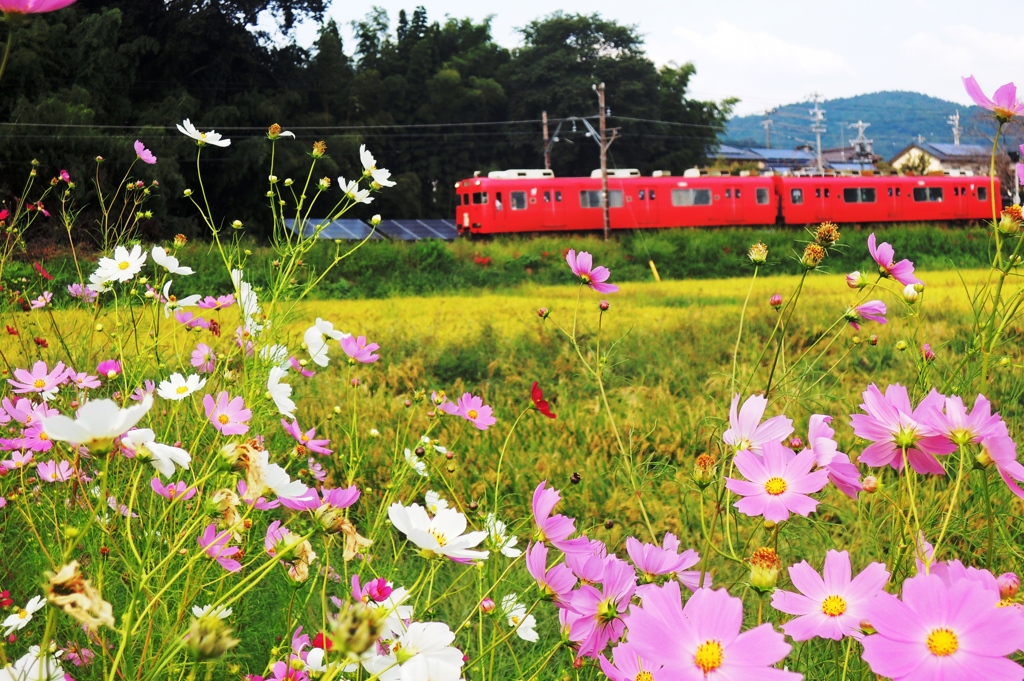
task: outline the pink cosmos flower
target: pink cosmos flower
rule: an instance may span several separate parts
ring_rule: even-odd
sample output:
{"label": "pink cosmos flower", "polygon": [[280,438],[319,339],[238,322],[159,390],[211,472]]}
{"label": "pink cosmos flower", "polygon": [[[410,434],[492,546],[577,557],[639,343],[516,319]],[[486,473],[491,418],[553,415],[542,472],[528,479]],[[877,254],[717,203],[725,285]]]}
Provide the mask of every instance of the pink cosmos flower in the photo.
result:
{"label": "pink cosmos flower", "polygon": [[859,455],[859,461],[870,466],[882,466],[889,465],[898,471],[903,469],[902,448],[907,448],[907,458],[912,468],[919,473],[945,474],[944,466],[934,457],[951,453],[957,446],[945,436],[936,424],[941,423],[943,418],[940,412],[944,401],[944,397],[934,390],[913,410],[906,388],[898,384],[888,385],[884,397],[875,384],[871,384],[863,394],[864,403],[860,406],[867,414],[853,414],[850,419],[856,436],[873,442]]}
{"label": "pink cosmos flower", "polygon": [[205,329],[210,329],[210,322],[201,317],[197,317],[190,311],[183,309],[177,309],[174,313],[174,318],[188,329],[202,328]]}
{"label": "pink cosmos flower", "polygon": [[381,603],[385,601],[391,596],[393,589],[388,583],[386,579],[382,577],[377,578],[370,581],[364,586],[360,586],[360,579],[358,574],[353,574],[352,579],[352,595],[355,600],[365,602],[374,601],[372,602]]}
{"label": "pink cosmos flower", "polygon": [[646,592],[641,607],[633,606],[628,621],[628,641],[647,664],[652,666],[663,665],[663,678],[675,681],[743,680],[772,681],[798,681],[803,678],[800,674],[774,668],[791,650],[784,637],[767,623],[745,632],[740,632],[743,620],[742,601],[724,590],[698,589],[682,607],[679,584],[669,581],[664,587]]}
{"label": "pink cosmos flower", "polygon": [[21,451],[12,453],[11,458],[0,462],[7,471],[11,471],[26,467],[33,459],[34,455],[30,452],[19,452]]}
{"label": "pink cosmos flower", "polygon": [[[985,439],[999,434],[1002,420],[998,413],[991,414],[991,404],[984,396],[979,394],[970,413],[968,413],[961,397],[957,395],[945,397],[945,418],[936,423],[949,439],[960,446],[972,443],[976,444]],[[1003,424],[1002,432],[1005,432],[1005,424]]]}
{"label": "pink cosmos flower", "polygon": [[74,477],[74,472],[70,464],[66,461],[57,462],[53,460],[40,463],[37,468],[37,474],[40,480],[51,483],[58,482],[64,482]]}
{"label": "pink cosmos flower", "polygon": [[0,10],[6,14],[15,14],[44,13],[59,10],[72,4],[75,0],[0,0]]}
{"label": "pink cosmos flower", "polygon": [[287,433],[292,436],[301,447],[308,451],[323,455],[329,455],[333,451],[324,446],[330,444],[330,439],[315,439],[316,431],[315,427],[303,433],[296,420],[289,423],[286,419],[282,419],[281,423]]}
{"label": "pink cosmos flower", "polygon": [[87,303],[91,303],[95,302],[98,296],[98,292],[83,286],[79,283],[76,282],[68,286],[67,289],[70,295]]}
{"label": "pink cosmos flower", "polygon": [[730,409],[730,427],[723,435],[723,441],[734,448],[734,452],[749,451],[759,455],[765,442],[779,442],[790,435],[793,431],[792,420],[784,415],[774,416],[763,423],[759,423],[769,402],[763,395],[751,395],[738,410],[740,395],[736,394],[732,401]]}
{"label": "pink cosmos flower", "polygon": [[307,467],[311,476],[318,482],[322,482],[326,480],[327,474],[326,470],[317,460],[312,457],[308,457],[307,462]]}
{"label": "pink cosmos flower", "polygon": [[851,580],[851,565],[848,552],[828,550],[821,576],[805,561],[790,567],[789,572],[793,585],[800,593],[777,590],[772,595],[772,608],[798,617],[782,625],[785,633],[799,642],[816,637],[839,640],[846,636],[862,639],[861,623],[866,617],[866,606],[876,596],[882,592],[890,576],[883,563],[872,563]]}
{"label": "pink cosmos flower", "polygon": [[107,497],[107,504],[110,509],[118,513],[123,517],[138,518],[138,514],[130,511],[128,506],[124,504],[119,504],[115,496],[111,495]]}
{"label": "pink cosmos flower", "polygon": [[145,163],[152,165],[157,163],[157,157],[149,150],[145,146],[140,140],[136,140],[134,144],[134,148],[139,159]]}
{"label": "pink cosmos flower", "polygon": [[570,626],[569,639],[579,644],[579,656],[597,657],[609,642],[620,639],[625,629],[624,614],[636,589],[636,576],[632,567],[624,561],[610,556],[606,563],[600,589],[586,583],[571,593],[568,607],[580,616]]}
{"label": "pink cosmos flower", "polygon": [[589,549],[589,541],[584,538],[569,540],[568,537],[575,532],[575,520],[559,514],[551,516],[553,508],[560,500],[560,492],[553,488],[546,488],[546,480],[541,482],[535,490],[532,503],[534,519],[538,529],[536,536],[537,541],[549,543],[563,552],[570,553]]}
{"label": "pink cosmos flower", "polygon": [[194,497],[197,492],[196,487],[187,487],[185,481],[180,481],[164,485],[158,475],[151,480],[151,488],[159,495],[169,500],[181,499],[182,501],[186,501]]}
{"label": "pink cosmos flower", "polygon": [[30,309],[42,309],[52,301],[53,294],[49,291],[45,291],[38,297],[30,302]]}
{"label": "pink cosmos flower", "polygon": [[[580,549],[565,555],[565,564],[582,583],[597,583],[603,581],[608,561],[613,560],[619,560],[615,555],[609,556],[606,545],[598,540],[591,540],[584,536],[582,536]],[[586,548],[581,544],[586,541]]]}
{"label": "pink cosmos flower", "polygon": [[856,307],[851,307],[846,310],[845,317],[854,330],[860,330],[860,324],[866,321],[874,321],[882,324],[886,324],[887,320],[885,316],[887,310],[884,302],[877,300],[872,300]]}
{"label": "pink cosmos flower", "polygon": [[599,293],[618,293],[619,286],[605,283],[611,274],[607,267],[593,267],[591,253],[583,251],[577,254],[575,250],[569,249],[566,254],[566,261],[573,273],[579,277],[582,283],[587,285],[593,290]]}
{"label": "pink cosmos flower", "polygon": [[301,364],[299,360],[294,355],[289,358],[289,363],[292,369],[305,377],[309,378],[315,376],[315,371],[309,369]]}
{"label": "pink cosmos flower", "polygon": [[807,495],[820,491],[828,482],[827,472],[823,470],[811,471],[815,461],[813,450],[805,450],[798,455],[777,442],[769,442],[764,445],[761,457],[747,450],[741,451],[734,459],[736,467],[748,480],[728,478],[726,484],[728,489],[743,497],[733,505],[741,512],[751,517],[762,516],[767,520],[778,522],[787,520],[791,513],[807,516],[817,508],[818,501]]}
{"label": "pink cosmos flower", "polygon": [[247,423],[252,417],[252,412],[245,407],[244,397],[238,396],[229,400],[229,392],[221,391],[215,401],[211,394],[205,394],[203,402],[206,415],[216,429],[225,435],[237,435],[246,433],[249,429]]}
{"label": "pink cosmos flower", "polygon": [[71,371],[68,375],[69,382],[74,384],[79,390],[100,388],[101,384],[97,376],[90,375],[86,372],[75,372]]}
{"label": "pink cosmos flower", "polygon": [[155,392],[156,386],[154,381],[148,379],[144,381],[144,386],[136,389],[129,398],[135,401],[142,401],[147,395],[151,395]]}
{"label": "pink cosmos flower", "polygon": [[1004,123],[1010,121],[1013,117],[1024,114],[1024,102],[1018,99],[1015,85],[1011,82],[1004,85],[997,89],[991,99],[984,93],[972,74],[971,76],[961,78],[968,94],[977,105],[994,112],[995,117]]}
{"label": "pink cosmos flower", "polygon": [[227,294],[215,298],[211,296],[206,297],[197,303],[198,307],[202,309],[210,309],[219,310],[227,308],[234,304],[235,299],[233,294]]}
{"label": "pink cosmos flower", "polygon": [[[690,567],[696,565],[700,559],[699,554],[693,549],[689,549],[680,554],[678,550],[680,543],[677,537],[671,533],[666,533],[662,546],[642,543],[634,537],[627,537],[626,542],[626,550],[632,562],[641,573],[646,581],[654,581],[654,576],[671,575],[693,591],[699,588],[700,571],[686,571]],[[710,586],[710,579],[706,577],[706,586]]]}
{"label": "pink cosmos flower", "polygon": [[808,430],[807,449],[813,450],[815,455],[815,466],[827,471],[829,480],[842,492],[854,500],[863,488],[860,479],[860,473],[857,467],[851,463],[849,456],[845,453],[838,451],[838,445],[834,438],[835,432],[830,425],[832,417],[827,415],[815,414],[810,417]]}
{"label": "pink cosmos flower", "polygon": [[901,600],[890,594],[881,593],[867,605],[867,618],[877,632],[863,639],[863,657],[875,673],[895,681],[930,681],[934,679],[955,679],[959,681],[1018,681],[1024,677],[1024,667],[1005,658],[1024,645],[1024,620],[1015,609],[997,607],[1000,595],[972,580],[964,579],[948,584],[937,575],[921,574],[904,581]]}
{"label": "pink cosmos flower", "polygon": [[994,464],[998,472],[1013,494],[1024,500],[1024,491],[1018,483],[1024,482],[1024,465],[1017,461],[1017,448],[1015,443],[1010,437],[1005,423],[1001,419],[996,425],[995,432],[981,440],[981,451],[977,456],[978,461],[983,465]]}
{"label": "pink cosmos flower", "polygon": [[901,260],[898,264],[894,262],[894,248],[885,241],[876,247],[876,238],[873,232],[868,238],[867,243],[870,254],[877,264],[881,275],[893,278],[905,286],[911,284],[923,283],[914,276],[914,264],[908,259]]}
{"label": "pink cosmos flower", "polygon": [[19,442],[19,446],[24,449],[37,452],[46,452],[53,448],[53,442],[44,431],[41,424],[36,424],[26,428],[22,432],[22,437]]}
{"label": "pink cosmos flower", "polygon": [[570,594],[575,587],[577,578],[565,564],[557,564],[548,569],[547,565],[548,547],[542,542],[537,542],[528,547],[526,559],[527,568],[531,575],[537,583],[542,594],[546,597],[551,599],[557,604],[562,605],[566,603]]}
{"label": "pink cosmos flower", "polygon": [[199,546],[204,549],[207,556],[215,560],[227,571],[234,572],[241,570],[241,563],[232,557],[238,555],[240,551],[239,547],[229,545],[232,534],[230,530],[223,531],[218,534],[216,523],[210,523],[198,539]]}
{"label": "pink cosmos flower", "polygon": [[[74,643],[69,642],[63,649],[64,652],[63,659],[69,661],[77,667],[87,666],[92,662],[95,657],[95,653],[87,647],[83,647]],[[67,674],[64,679],[70,678]]]}
{"label": "pink cosmos flower", "polygon": [[39,393],[44,401],[48,401],[54,397],[59,388],[65,381],[67,377],[68,370],[62,362],[57,362],[52,371],[48,369],[46,362],[40,360],[35,363],[30,371],[19,368],[14,368],[14,375],[16,379],[7,379],[14,388],[14,392],[18,394],[31,393]]}
{"label": "pink cosmos flower", "polygon": [[462,416],[480,430],[486,430],[497,421],[492,415],[492,407],[484,404],[482,398],[466,392],[459,399],[457,404],[447,400],[440,402],[439,408],[449,414]]}
{"label": "pink cosmos flower", "polygon": [[109,359],[100,362],[97,367],[97,371],[99,375],[109,380],[114,378],[122,373],[122,366],[119,360]]}
{"label": "pink cosmos flower", "polygon": [[635,681],[639,679],[646,681],[671,681],[663,671],[663,664],[654,665],[648,664],[630,643],[621,643],[614,648],[612,652],[614,664],[608,661],[606,657],[600,656],[599,661],[602,672],[612,681]]}
{"label": "pink cosmos flower", "polygon": [[361,363],[374,363],[379,359],[379,355],[373,353],[380,348],[376,343],[368,344],[364,336],[355,337],[351,336],[345,336],[339,341],[343,350],[349,357],[350,364]]}
{"label": "pink cosmos flower", "polygon": [[204,343],[199,343],[191,354],[191,365],[196,368],[201,373],[213,373],[216,362],[216,356],[212,349]]}

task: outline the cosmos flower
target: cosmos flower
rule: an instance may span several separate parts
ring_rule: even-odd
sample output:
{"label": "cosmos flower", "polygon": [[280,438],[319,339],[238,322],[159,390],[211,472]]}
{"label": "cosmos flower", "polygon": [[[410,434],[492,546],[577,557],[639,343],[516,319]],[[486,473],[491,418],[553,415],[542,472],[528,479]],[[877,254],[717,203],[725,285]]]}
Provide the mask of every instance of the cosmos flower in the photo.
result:
{"label": "cosmos flower", "polygon": [[771,603],[773,608],[796,617],[782,625],[784,632],[795,640],[804,641],[816,637],[839,640],[846,636],[862,639],[862,623],[866,618],[866,607],[883,590],[890,576],[883,563],[871,563],[860,573],[851,579],[851,564],[848,552],[829,550],[826,555],[823,572],[820,576],[805,560],[790,567],[789,572],[792,583],[799,593],[780,590],[774,591]]}
{"label": "cosmos flower", "polygon": [[395,186],[395,182],[390,180],[390,172],[386,169],[377,169],[376,162],[374,156],[366,149],[365,145],[361,145],[359,151],[360,159],[364,169],[364,175],[371,177],[373,183],[382,187],[390,187]]}
{"label": "cosmos flower", "polygon": [[508,533],[508,529],[505,523],[498,519],[493,513],[489,513],[486,518],[484,525],[487,532],[489,540],[498,551],[503,555],[510,558],[517,558],[522,554],[522,550],[515,547],[518,542],[518,538],[514,535]]}
{"label": "cosmos flower", "polygon": [[232,534],[230,530],[218,532],[216,523],[209,523],[198,539],[199,546],[204,549],[207,556],[217,561],[226,571],[233,572],[241,571],[241,563],[232,557],[240,554],[239,546],[229,546]]}
{"label": "cosmos flower", "polygon": [[203,133],[197,130],[187,117],[182,124],[177,125],[178,131],[196,141],[197,145],[201,147],[209,144],[220,147],[228,147],[232,142],[228,139],[222,139],[222,135],[213,131],[207,133]]}
{"label": "cosmos flower", "polygon": [[129,433],[120,441],[127,447],[135,452],[136,456],[149,461],[160,474],[166,477],[172,476],[175,471],[175,465],[187,470],[191,461],[191,455],[186,451],[178,447],[162,444],[155,441],[156,435],[152,429],[135,429]]}
{"label": "cosmos flower", "polygon": [[192,268],[180,265],[179,261],[175,256],[171,255],[162,246],[154,246],[151,253],[154,261],[155,262],[172,274],[186,276],[195,273]]}
{"label": "cosmos flower", "polygon": [[591,584],[582,584],[570,594],[568,606],[578,617],[572,623],[569,633],[569,639],[579,644],[579,656],[597,657],[610,642],[621,638],[625,628],[624,616],[636,588],[636,575],[631,565],[617,558],[609,557],[605,562],[599,588]]}
{"label": "cosmos flower", "polygon": [[914,276],[914,263],[908,259],[901,260],[898,264],[894,260],[894,248],[886,242],[876,245],[876,237],[873,232],[868,238],[867,243],[870,254],[878,266],[879,274],[885,277],[891,277],[905,286],[909,284],[923,283]]}
{"label": "cosmos flower", "polygon": [[194,497],[197,492],[197,488],[193,487],[188,487],[184,481],[180,481],[164,485],[159,477],[154,477],[151,481],[151,487],[155,493],[171,501],[178,499],[185,501]]}
{"label": "cosmos flower", "polygon": [[296,408],[295,402],[291,399],[292,391],[291,384],[281,383],[281,379],[286,376],[287,371],[277,366],[270,367],[267,389],[268,396],[273,400],[280,414],[288,418],[295,419],[294,412]]}
{"label": "cosmos flower", "polygon": [[[626,542],[626,549],[630,559],[647,581],[653,581],[655,576],[672,575],[693,592],[699,587],[700,571],[688,571],[687,569],[697,564],[700,559],[699,554],[691,548],[679,554],[680,542],[674,534],[667,532],[664,537],[663,546],[642,543],[634,537],[627,537]],[[705,587],[711,583],[705,575]]]}
{"label": "cosmos flower", "polygon": [[543,391],[539,386],[539,382],[535,381],[532,386],[531,391],[531,398],[537,410],[541,412],[545,416],[552,419],[556,419],[556,414],[552,412],[549,404],[544,398]]}
{"label": "cosmos flower", "polygon": [[815,452],[815,466],[827,471],[829,480],[842,492],[851,498],[856,498],[858,493],[863,489],[860,480],[860,471],[850,460],[848,454],[838,451],[838,443],[834,440],[835,432],[830,425],[833,417],[820,414],[815,414],[810,417],[808,429],[807,448]]}
{"label": "cosmos flower", "polygon": [[991,99],[983,92],[973,75],[961,78],[966,91],[975,104],[993,112],[996,118],[1003,123],[1009,122],[1013,117],[1024,114],[1024,102],[1018,99],[1015,85],[1011,82],[1004,85],[997,89]]}
{"label": "cosmos flower", "polygon": [[845,313],[845,318],[853,329],[859,331],[861,323],[868,321],[874,321],[880,324],[886,324],[887,320],[885,316],[887,310],[884,302],[877,300],[872,300],[855,307],[849,307]]}
{"label": "cosmos flower", "polygon": [[502,615],[507,618],[508,626],[515,628],[516,635],[523,640],[536,643],[539,639],[539,635],[536,630],[536,619],[532,614],[528,614],[527,607],[519,602],[515,593],[509,593],[502,598],[500,607]]}
{"label": "cosmos flower", "polygon": [[44,13],[58,10],[73,4],[74,0],[0,0],[0,10],[6,14],[17,14]]}
{"label": "cosmos flower", "polygon": [[330,444],[330,439],[316,439],[316,427],[312,428],[307,431],[303,432],[299,426],[297,420],[293,420],[289,423],[286,419],[282,419],[281,423],[287,433],[293,437],[297,443],[307,451],[327,456],[333,451],[325,446]]}
{"label": "cosmos flower", "polygon": [[612,662],[602,655],[599,659],[601,670],[611,681],[635,681],[639,679],[646,681],[669,681],[662,672],[663,665],[659,664],[655,665],[649,664],[630,643],[619,643],[612,651]]}
{"label": "cosmos flower", "polygon": [[185,399],[205,386],[206,379],[200,377],[196,374],[191,374],[187,378],[177,372],[170,375],[168,379],[161,381],[157,389],[157,394],[162,398],[173,401],[179,401]]}
{"label": "cosmos flower", "polygon": [[486,430],[497,421],[492,415],[492,407],[484,404],[482,398],[466,392],[459,399],[456,404],[446,400],[439,405],[440,409],[450,414],[461,416],[480,430]]}
{"label": "cosmos flower", "polygon": [[379,360],[379,355],[373,353],[380,348],[377,343],[367,344],[365,336],[354,337],[350,335],[341,339],[340,343],[343,350],[349,357],[350,364],[361,363],[374,363]]}
{"label": "cosmos flower", "polygon": [[108,451],[114,440],[135,426],[153,405],[152,395],[145,395],[139,404],[122,410],[114,401],[107,399],[88,401],[79,409],[75,420],[63,415],[42,418],[43,429],[52,440],[64,441],[85,446],[94,453],[104,453]]}
{"label": "cosmos flower", "polygon": [[788,519],[791,513],[807,516],[816,509],[818,501],[807,495],[820,491],[828,482],[827,472],[823,470],[811,472],[815,459],[813,450],[805,450],[798,455],[777,442],[768,442],[764,446],[760,457],[745,449],[735,456],[735,466],[747,480],[728,478],[726,482],[727,488],[743,498],[733,504],[739,511],[751,517],[762,516],[767,520],[780,522]]}
{"label": "cosmos flower", "polygon": [[145,146],[139,139],[134,142],[134,149],[139,160],[143,161],[144,163],[152,165],[157,163],[157,157],[148,149]]}
{"label": "cosmos flower", "polygon": [[201,301],[196,304],[202,309],[211,309],[218,310],[225,309],[234,304],[235,300],[234,294],[229,294],[216,297],[207,296]]}
{"label": "cosmos flower", "polygon": [[532,501],[532,508],[534,520],[537,527],[537,541],[546,542],[566,553],[571,553],[582,550],[589,551],[589,541],[584,538],[569,540],[568,537],[576,531],[574,519],[561,515],[551,515],[555,506],[561,499],[560,493],[557,489],[547,488],[545,479],[535,489]]}
{"label": "cosmos flower", "polygon": [[143,251],[140,245],[136,244],[130,252],[123,246],[116,247],[112,258],[104,257],[99,259],[96,274],[100,283],[119,282],[123,283],[131,280],[141,271],[147,258],[147,254]]}
{"label": "cosmos flower", "polygon": [[37,474],[40,480],[51,483],[60,482],[64,482],[74,477],[74,470],[67,461],[63,461],[57,462],[53,460],[40,463],[37,468]]}
{"label": "cosmos flower", "polygon": [[410,681],[415,680],[446,681],[457,681],[462,678],[463,653],[451,645],[456,637],[447,624],[434,622],[412,622],[398,638],[387,655],[377,655],[364,661],[363,666],[367,672],[382,681]]}
{"label": "cosmos flower", "polygon": [[548,547],[542,541],[531,545],[527,550],[526,562],[528,570],[536,582],[542,594],[560,604],[564,604],[578,581],[571,569],[564,564],[557,564],[548,569],[547,565]]}
{"label": "cosmos flower", "polygon": [[13,392],[17,394],[36,393],[40,395],[45,402],[52,399],[66,379],[69,371],[62,362],[57,362],[53,369],[49,369],[45,361],[39,360],[32,367],[31,371],[19,368],[14,369],[14,379],[8,379],[8,383],[14,387]]}
{"label": "cosmos flower", "polygon": [[52,300],[53,294],[49,291],[44,291],[39,297],[31,301],[30,306],[31,309],[41,309],[47,306]]}
{"label": "cosmos flower", "polygon": [[213,373],[216,363],[216,356],[213,350],[209,346],[204,343],[199,343],[192,352],[190,361],[192,366],[203,373]]}
{"label": "cosmos flower", "polygon": [[239,435],[248,432],[249,428],[247,423],[252,417],[252,412],[245,407],[244,399],[241,395],[230,399],[229,392],[221,391],[215,400],[211,394],[205,395],[203,401],[204,409],[207,417],[216,429],[225,435]]}
{"label": "cosmos flower", "polygon": [[451,508],[440,509],[433,519],[421,505],[415,503],[408,507],[396,502],[389,507],[388,516],[394,526],[405,535],[409,541],[426,551],[462,562],[487,559],[489,551],[471,550],[487,537],[487,531],[466,532],[467,522],[463,514]]}
{"label": "cosmos flower", "polygon": [[779,442],[790,435],[793,431],[792,420],[784,415],[774,416],[763,423],[759,423],[769,402],[763,395],[751,395],[738,410],[740,395],[736,393],[730,407],[730,428],[723,433],[722,440],[732,447],[734,452],[749,451],[759,455],[766,442]]}
{"label": "cosmos flower", "polygon": [[566,254],[566,261],[573,273],[579,277],[582,283],[599,293],[618,293],[619,286],[605,283],[611,274],[607,267],[599,266],[594,268],[591,253],[583,251],[578,254],[570,248]]}
{"label": "cosmos flower", "polygon": [[34,614],[46,606],[46,601],[44,597],[40,596],[36,596],[29,600],[25,607],[17,610],[6,618],[0,625],[5,627],[4,636],[8,636],[14,632],[22,629],[30,623]]}

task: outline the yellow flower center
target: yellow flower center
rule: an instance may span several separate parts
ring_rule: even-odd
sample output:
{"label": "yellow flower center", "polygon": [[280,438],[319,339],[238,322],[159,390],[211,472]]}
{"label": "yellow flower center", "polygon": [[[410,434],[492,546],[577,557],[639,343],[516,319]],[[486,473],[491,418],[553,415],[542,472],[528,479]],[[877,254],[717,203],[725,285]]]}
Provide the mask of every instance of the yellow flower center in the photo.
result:
{"label": "yellow flower center", "polygon": [[36,437],[41,441],[48,441],[49,439],[48,435],[44,432],[40,432],[38,436]]}
{"label": "yellow flower center", "polygon": [[448,541],[445,535],[436,529],[431,529],[430,534],[434,537],[437,542],[439,547],[444,547],[448,542]]}
{"label": "yellow flower center", "polygon": [[705,675],[719,668],[723,664],[724,658],[724,652],[722,646],[718,641],[708,640],[698,646],[694,658],[694,663]]}
{"label": "yellow flower center", "polygon": [[472,409],[468,411],[468,415],[471,420],[477,418],[478,416],[478,411]]}
{"label": "yellow flower center", "polygon": [[21,619],[25,619],[27,618],[29,614],[26,610],[22,609],[18,611],[18,617]]}
{"label": "yellow flower center", "polygon": [[642,670],[635,676],[635,681],[653,681],[653,676],[651,672]]}
{"label": "yellow flower center", "polygon": [[767,493],[774,496],[780,495],[786,491],[787,487],[786,481],[779,477],[772,477],[767,480],[764,486]]}
{"label": "yellow flower center", "polygon": [[517,616],[513,615],[509,618],[512,625],[513,626],[518,626],[520,623],[520,618]]}
{"label": "yellow flower center", "polygon": [[130,266],[130,262],[128,261],[120,261],[118,264],[118,268],[121,270],[125,270],[129,268]]}
{"label": "yellow flower center", "polygon": [[218,417],[218,421],[223,425],[228,423],[230,419],[229,419],[228,415],[222,413]]}
{"label": "yellow flower center", "polygon": [[835,595],[829,595],[822,603],[822,612],[831,617],[836,617],[844,614],[847,609],[847,603],[841,596]]}
{"label": "yellow flower center", "polygon": [[590,284],[591,282],[591,278],[589,275],[583,274],[585,275],[580,275],[581,281],[585,284]]}
{"label": "yellow flower center", "polygon": [[188,389],[187,385],[181,385],[183,386],[179,386],[176,390],[177,394],[183,394],[187,393],[189,389]]}
{"label": "yellow flower center", "polygon": [[305,435],[302,435],[301,437],[301,441],[303,442],[307,442],[309,441],[309,437]]}
{"label": "yellow flower center", "polygon": [[46,384],[46,383],[44,379],[37,379],[33,382],[33,386],[38,389],[44,388]]}
{"label": "yellow flower center", "polygon": [[958,650],[959,646],[957,636],[952,630],[945,628],[940,628],[931,631],[926,640],[928,649],[936,656],[943,657],[953,654]]}

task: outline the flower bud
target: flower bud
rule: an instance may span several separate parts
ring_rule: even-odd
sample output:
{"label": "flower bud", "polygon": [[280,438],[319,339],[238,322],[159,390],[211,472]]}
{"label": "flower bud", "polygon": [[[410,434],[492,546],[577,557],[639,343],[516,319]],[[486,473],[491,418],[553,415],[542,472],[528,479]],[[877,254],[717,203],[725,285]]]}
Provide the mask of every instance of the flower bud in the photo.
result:
{"label": "flower bud", "polygon": [[1008,572],[1001,575],[997,578],[1000,594],[1003,599],[1012,599],[1018,593],[1020,586],[1020,578],[1014,573]]}
{"label": "flower bud", "polygon": [[913,284],[909,284],[903,288],[903,297],[905,301],[909,304],[913,304],[917,301],[919,297],[919,293]]}
{"label": "flower bud", "polygon": [[292,178],[286,178],[284,182],[285,186],[288,187],[292,186],[294,182]]}
{"label": "flower bud", "polygon": [[371,217],[370,223],[373,228],[377,226],[381,223],[382,219],[381,214],[376,214]]}
{"label": "flower bud", "polygon": [[1000,232],[1005,235],[1013,235],[1018,233],[1021,229],[1022,217],[1022,210],[1020,205],[1013,205],[1003,210],[997,226]]}
{"label": "flower bud", "polygon": [[772,308],[777,310],[781,307],[783,300],[781,294],[775,293],[770,299],[769,303]]}
{"label": "flower bud", "polygon": [[808,270],[817,268],[826,255],[825,249],[817,243],[811,243],[806,246],[800,262]]}
{"label": "flower bud", "polygon": [[548,308],[543,307],[538,309],[537,314],[542,319],[547,319],[550,313]]}
{"label": "flower bud", "polygon": [[923,359],[927,362],[933,361],[935,358],[935,354],[932,350],[930,344],[926,343],[921,347],[921,352]]}
{"label": "flower bud", "polygon": [[774,589],[782,566],[780,558],[775,550],[767,547],[761,547],[754,552],[750,560],[750,586],[763,594]]}
{"label": "flower bud", "polygon": [[174,236],[173,243],[174,248],[178,249],[183,247],[188,241],[187,237],[183,234],[179,233]]}
{"label": "flower bud", "polygon": [[215,659],[224,655],[228,650],[237,645],[240,641],[232,637],[232,629],[220,618],[216,612],[212,612],[197,619],[193,620],[184,638],[186,648],[200,661]]}
{"label": "flower bud", "polygon": [[871,334],[868,341],[871,346],[877,346],[878,342],[878,336],[875,334]]}
{"label": "flower bud", "polygon": [[693,480],[702,490],[717,479],[717,463],[714,457],[707,453],[703,453],[696,458],[693,471]]}
{"label": "flower bud", "polygon": [[279,138],[282,132],[282,127],[277,123],[275,123],[269,126],[267,135],[268,139],[275,140]]}
{"label": "flower bud", "polygon": [[1009,357],[1003,357],[998,361],[998,366],[1005,368],[1011,366],[1011,361]]}
{"label": "flower bud", "polygon": [[758,265],[763,264],[766,262],[768,254],[768,246],[762,242],[758,242],[750,247],[748,254],[748,258],[754,263]]}
{"label": "flower bud", "polygon": [[496,606],[495,602],[490,598],[486,598],[481,601],[480,606],[480,610],[485,614],[493,612],[495,610]]}
{"label": "flower bud", "polygon": [[314,143],[311,155],[314,159],[318,159],[323,157],[326,153],[327,146],[325,141],[318,141]]}
{"label": "flower bud", "polygon": [[866,476],[862,481],[862,487],[865,492],[869,493],[873,493],[878,490],[879,484],[877,478],[874,476]]}
{"label": "flower bud", "polygon": [[803,440],[798,436],[793,436],[789,441],[788,445],[789,449],[798,450],[803,448],[804,444]]}
{"label": "flower bud", "polygon": [[345,603],[336,617],[329,623],[332,651],[338,654],[338,659],[356,659],[375,644],[380,635],[383,623],[389,612],[389,608],[370,607],[360,601]]}
{"label": "flower bud", "polygon": [[854,335],[851,340],[854,345],[859,345],[863,342],[859,335]]}
{"label": "flower bud", "polygon": [[850,272],[846,277],[846,284],[852,289],[859,289],[866,286],[867,282],[863,276],[859,271]]}
{"label": "flower bud", "polygon": [[826,248],[831,246],[837,242],[841,235],[836,224],[826,221],[820,224],[816,231],[816,239],[817,243]]}
{"label": "flower bud", "polygon": [[599,304],[600,310],[602,311],[606,311],[609,309],[610,305],[608,301],[606,300],[601,300]]}
{"label": "flower bud", "polygon": [[895,345],[896,350],[900,352],[902,352],[906,350],[908,346],[906,342],[902,340],[899,340]]}
{"label": "flower bud", "polygon": [[187,188],[186,188],[183,193],[184,197],[191,197],[192,193],[193,193],[191,189]]}
{"label": "flower bud", "polygon": [[236,229],[240,229],[243,227],[243,223],[239,220],[235,219],[231,224],[232,228],[238,230]]}

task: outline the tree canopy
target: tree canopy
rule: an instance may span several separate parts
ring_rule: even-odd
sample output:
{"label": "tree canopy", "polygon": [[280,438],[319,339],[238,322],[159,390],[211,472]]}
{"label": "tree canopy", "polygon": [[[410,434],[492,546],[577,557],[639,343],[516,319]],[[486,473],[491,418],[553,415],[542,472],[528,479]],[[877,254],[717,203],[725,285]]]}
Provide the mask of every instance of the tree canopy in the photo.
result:
{"label": "tree canopy", "polygon": [[[592,85],[606,83],[610,125],[618,130],[610,161],[614,166],[679,171],[702,162],[728,119],[733,102],[704,102],[686,97],[694,64],[656,66],[645,54],[638,30],[594,15],[555,13],[523,27],[524,46],[510,51],[494,42],[488,21],[452,18],[431,21],[423,7],[400,12],[394,21],[379,7],[352,23],[356,43],[346,50],[338,24],[324,20],[325,0],[81,0],[67,9],[37,17],[13,33],[14,47],[8,73],[0,83],[0,132],[7,142],[0,151],[0,200],[8,200],[22,183],[29,159],[38,158],[48,174],[66,166],[75,176],[92,175],[95,154],[130,156],[133,140],[142,139],[161,159],[157,166],[140,170],[159,179],[164,190],[153,231],[187,230],[188,205],[177,197],[194,181],[191,142],[173,129],[184,118],[233,138],[232,147],[204,155],[206,188],[227,219],[260,220],[269,147],[262,132],[276,121],[299,136],[278,146],[277,174],[284,178],[299,171],[314,140],[326,140],[329,152],[316,171],[328,177],[358,173],[356,148],[365,142],[399,182],[367,211],[391,217],[450,217],[454,210],[453,183],[477,170],[544,165],[540,118],[547,111],[553,134],[560,118],[596,116],[598,103]],[[552,150],[553,168],[558,175],[587,174],[598,165],[598,148],[579,125],[565,121]],[[319,37],[309,50],[282,39],[299,20],[320,21]],[[254,27],[263,11],[277,18],[281,33],[273,38]]]}

